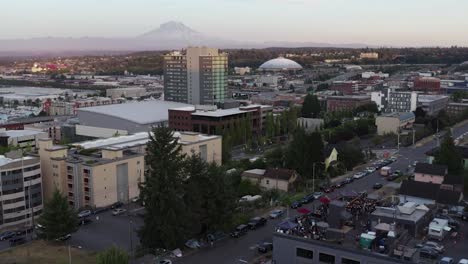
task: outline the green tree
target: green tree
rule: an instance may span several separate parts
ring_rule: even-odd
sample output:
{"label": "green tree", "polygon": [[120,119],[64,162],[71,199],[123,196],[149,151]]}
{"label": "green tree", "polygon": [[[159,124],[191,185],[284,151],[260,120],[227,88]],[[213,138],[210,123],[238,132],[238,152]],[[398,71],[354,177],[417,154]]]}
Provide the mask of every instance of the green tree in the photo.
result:
{"label": "green tree", "polygon": [[126,251],[122,249],[113,246],[110,248],[105,250],[105,251],[98,253],[97,257],[96,258],[96,263],[99,264],[128,264],[129,262],[129,257]]}
{"label": "green tree", "polygon": [[462,160],[462,156],[460,152],[455,145],[451,134],[448,130],[443,141],[439,149],[435,155],[435,163],[438,164],[447,165],[449,173],[457,174],[461,172],[463,168]]}
{"label": "green tree", "polygon": [[41,216],[38,220],[39,224],[40,224],[44,227],[39,235],[41,237],[48,240],[53,240],[71,233],[76,230],[78,222],[77,216],[75,211],[69,206],[66,198],[56,189],[53,194],[51,199],[45,203],[43,212]]}
{"label": "green tree", "polygon": [[364,155],[361,150],[359,140],[355,141],[353,139],[352,141],[343,143],[338,146],[337,149],[338,153],[339,153],[338,157],[338,161],[342,162],[346,168],[346,169],[351,170],[357,165],[363,162],[364,160]]}
{"label": "green tree", "polygon": [[187,207],[184,200],[183,193],[185,176],[184,169],[184,156],[181,152],[181,147],[173,136],[173,132],[168,127],[157,127],[152,130],[147,147],[147,152],[145,157],[145,161],[147,168],[146,180],[140,186],[141,193],[140,196],[146,207],[146,213],[144,217],[144,224],[139,233],[142,245],[148,248],[160,248],[171,249],[182,246],[186,238],[188,226]]}
{"label": "green tree", "polygon": [[301,112],[301,116],[307,118],[317,118],[321,111],[320,103],[316,95],[309,94],[305,97]]}

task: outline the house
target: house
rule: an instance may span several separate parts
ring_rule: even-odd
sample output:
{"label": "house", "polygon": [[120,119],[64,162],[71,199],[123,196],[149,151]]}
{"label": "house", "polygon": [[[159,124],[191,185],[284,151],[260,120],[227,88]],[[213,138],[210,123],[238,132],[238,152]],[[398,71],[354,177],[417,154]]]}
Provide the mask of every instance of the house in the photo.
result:
{"label": "house", "polygon": [[257,184],[262,188],[268,190],[279,190],[287,192],[294,188],[294,184],[298,178],[296,171],[287,169],[265,169],[267,170],[259,169],[253,169],[242,172],[242,179],[247,180],[255,184]]}
{"label": "house", "polygon": [[448,172],[448,170],[447,166],[443,165],[432,164],[426,163],[417,163],[414,171],[415,181],[422,182],[438,184],[442,184],[443,183],[444,179]]}
{"label": "house", "polygon": [[406,180],[402,182],[400,189],[399,196],[400,201],[405,202],[413,202],[417,204],[438,204],[452,206],[458,206],[463,198],[463,192],[457,190],[453,190],[443,189],[441,184],[437,184],[429,182],[425,182]]}

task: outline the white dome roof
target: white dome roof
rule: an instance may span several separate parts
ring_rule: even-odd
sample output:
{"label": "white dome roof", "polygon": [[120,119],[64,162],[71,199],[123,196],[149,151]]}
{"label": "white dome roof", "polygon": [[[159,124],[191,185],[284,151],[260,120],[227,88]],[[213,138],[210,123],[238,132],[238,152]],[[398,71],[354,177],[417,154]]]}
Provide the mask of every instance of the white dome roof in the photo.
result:
{"label": "white dome roof", "polygon": [[301,70],[303,67],[301,65],[294,61],[283,57],[278,57],[278,58],[270,60],[262,64],[259,68],[259,69],[264,70]]}

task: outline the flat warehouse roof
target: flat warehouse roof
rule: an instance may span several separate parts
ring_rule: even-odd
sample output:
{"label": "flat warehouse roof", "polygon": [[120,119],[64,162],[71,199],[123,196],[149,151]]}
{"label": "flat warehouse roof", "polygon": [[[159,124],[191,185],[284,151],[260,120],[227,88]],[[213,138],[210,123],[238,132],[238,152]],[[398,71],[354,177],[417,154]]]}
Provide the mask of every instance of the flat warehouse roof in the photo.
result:
{"label": "flat warehouse roof", "polygon": [[140,124],[150,124],[169,120],[168,119],[168,109],[173,108],[181,107],[185,107],[190,106],[187,104],[164,101],[154,100],[156,101],[149,101],[130,103],[109,105],[92,107],[82,108],[78,109],[78,114],[81,112],[87,112],[99,114],[106,115],[126,120]]}

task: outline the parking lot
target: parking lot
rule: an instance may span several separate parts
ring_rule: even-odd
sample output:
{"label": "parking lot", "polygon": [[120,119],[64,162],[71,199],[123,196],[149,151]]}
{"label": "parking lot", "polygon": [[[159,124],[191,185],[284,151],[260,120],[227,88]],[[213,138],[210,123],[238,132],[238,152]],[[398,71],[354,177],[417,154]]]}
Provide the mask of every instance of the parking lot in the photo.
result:
{"label": "parking lot", "polygon": [[[143,225],[143,218],[136,214],[142,212],[142,208],[132,204],[126,213],[114,217],[111,210],[92,215],[88,217],[92,222],[86,225],[80,227],[78,231],[72,234],[72,237],[66,243],[72,246],[82,248],[86,250],[95,251],[103,250],[113,245],[120,247],[129,251],[134,250],[139,244],[139,239],[137,233],[138,228]],[[127,206],[122,207],[127,209]]]}

